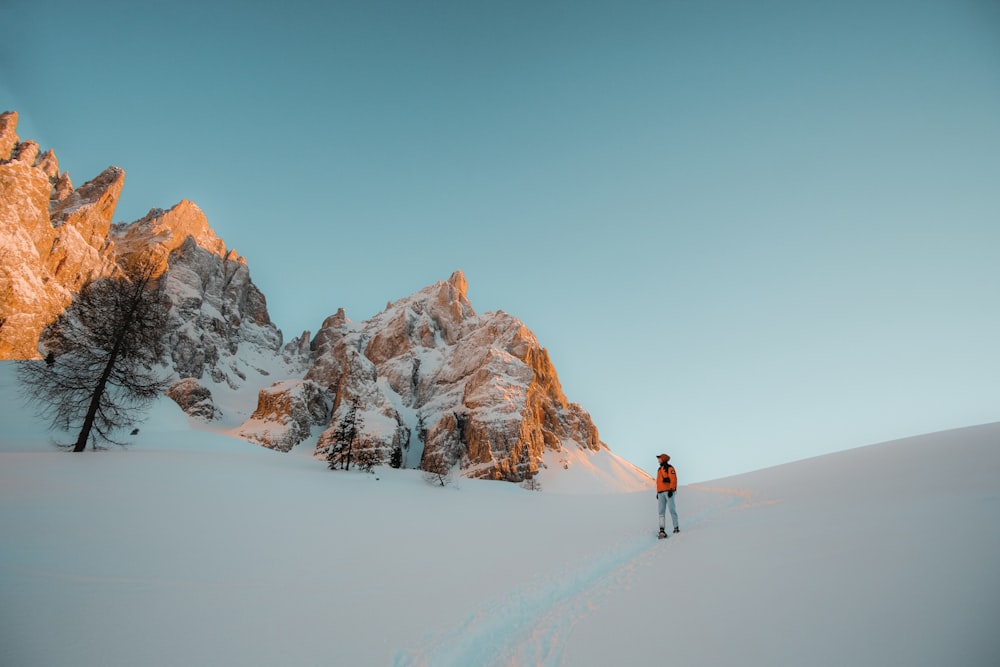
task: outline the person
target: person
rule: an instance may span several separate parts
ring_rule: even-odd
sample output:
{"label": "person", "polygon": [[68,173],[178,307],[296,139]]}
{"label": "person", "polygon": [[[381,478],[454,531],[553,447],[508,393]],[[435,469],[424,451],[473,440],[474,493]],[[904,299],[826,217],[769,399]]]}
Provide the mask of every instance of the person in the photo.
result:
{"label": "person", "polygon": [[668,507],[672,520],[674,533],[679,533],[679,525],[674,496],[677,490],[677,474],[673,466],[669,464],[670,456],[666,454],[659,454],[657,458],[660,464],[657,472],[656,481],[657,498],[659,505],[659,537],[662,539],[667,537],[665,530],[665,514]]}

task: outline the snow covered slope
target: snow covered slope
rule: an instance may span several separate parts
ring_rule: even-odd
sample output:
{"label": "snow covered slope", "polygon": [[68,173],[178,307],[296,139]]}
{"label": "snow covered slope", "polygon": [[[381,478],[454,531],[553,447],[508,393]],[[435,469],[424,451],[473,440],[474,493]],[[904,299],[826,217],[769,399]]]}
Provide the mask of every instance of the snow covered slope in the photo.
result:
{"label": "snow covered slope", "polygon": [[0,664],[21,666],[344,665],[457,667],[503,665],[598,667],[664,662],[671,665],[992,666],[1000,663],[996,619],[1000,617],[1000,423],[857,449],[678,490],[682,534],[658,542],[653,490],[614,494],[531,493],[513,485],[468,479],[445,488],[426,485],[419,471],[382,469],[377,475],[329,471],[305,451],[280,454],[243,441],[189,429],[184,413],[167,400],[160,403],[130,449],[72,454],[55,451],[19,406],[8,363],[0,366]]}

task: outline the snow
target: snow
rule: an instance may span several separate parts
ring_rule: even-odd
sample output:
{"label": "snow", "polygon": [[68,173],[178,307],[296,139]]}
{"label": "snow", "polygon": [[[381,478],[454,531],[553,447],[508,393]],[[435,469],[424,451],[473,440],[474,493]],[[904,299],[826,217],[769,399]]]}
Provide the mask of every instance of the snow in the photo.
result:
{"label": "snow", "polygon": [[548,493],[571,493],[576,494],[650,491],[653,483],[650,474],[640,469],[606,449],[596,451],[585,449],[575,442],[567,439],[563,441],[563,449],[559,452],[548,450],[543,453],[543,466],[539,473],[540,488]]}
{"label": "snow", "polygon": [[[1000,424],[985,425],[857,449],[693,486],[683,484],[683,461],[674,461],[682,478],[677,503],[683,532],[663,541],[655,540],[656,506],[652,489],[616,494],[584,493],[583,468],[621,465],[621,459],[585,457],[543,480],[541,493],[511,484],[465,479],[446,487],[429,486],[418,471],[380,469],[376,475],[330,471],[301,447],[284,455],[214,433],[192,431],[183,413],[167,400],[157,404],[130,449],[72,454],[51,449],[47,434],[20,405],[11,363],[0,364],[0,536],[0,665],[97,665],[381,665],[385,667],[523,665],[578,667],[659,663],[675,665],[1000,665],[1000,639],[994,629],[1000,614]],[[558,456],[546,461],[549,473],[561,463]]]}

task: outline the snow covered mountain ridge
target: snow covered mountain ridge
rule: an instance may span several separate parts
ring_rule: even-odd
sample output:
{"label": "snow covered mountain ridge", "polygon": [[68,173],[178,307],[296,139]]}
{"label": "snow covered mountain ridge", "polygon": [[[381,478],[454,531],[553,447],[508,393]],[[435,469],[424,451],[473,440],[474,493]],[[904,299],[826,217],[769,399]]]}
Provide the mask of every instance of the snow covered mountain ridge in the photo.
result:
{"label": "snow covered mountain ridge", "polygon": [[[648,489],[649,476],[615,456],[601,440],[588,412],[565,397],[546,350],[521,320],[502,311],[477,314],[468,299],[465,275],[460,271],[393,304],[366,322],[351,322],[342,309],[326,319],[314,338],[307,332],[285,345],[281,331],[270,321],[265,298],[251,280],[247,262],[217,237],[200,208],[185,199],[169,210],[153,209],[138,222],[111,224],[126,172],[114,166],[77,189],[60,169],[54,154],[16,136],[17,113],[0,115],[0,360],[39,358],[47,330],[88,280],[112,274],[123,258],[154,252],[162,258],[160,278],[169,315],[166,370],[174,380],[168,392],[196,428],[221,431],[282,452],[301,444],[312,447],[316,456],[359,457],[399,467],[441,471],[459,469],[465,476],[521,482],[547,468],[592,467],[599,484],[619,490]],[[356,437],[344,442],[346,421],[357,425]]]}

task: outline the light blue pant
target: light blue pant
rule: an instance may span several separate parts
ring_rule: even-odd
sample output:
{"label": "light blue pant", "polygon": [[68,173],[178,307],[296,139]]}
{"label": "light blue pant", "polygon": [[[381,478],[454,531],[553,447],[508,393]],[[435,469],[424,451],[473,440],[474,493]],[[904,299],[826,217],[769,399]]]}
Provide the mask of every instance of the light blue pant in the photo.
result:
{"label": "light blue pant", "polygon": [[668,497],[667,492],[662,492],[658,494],[659,512],[659,526],[662,530],[665,526],[665,514],[667,507],[669,509],[673,524],[674,529],[679,528],[678,518],[675,505],[676,490],[672,497]]}

